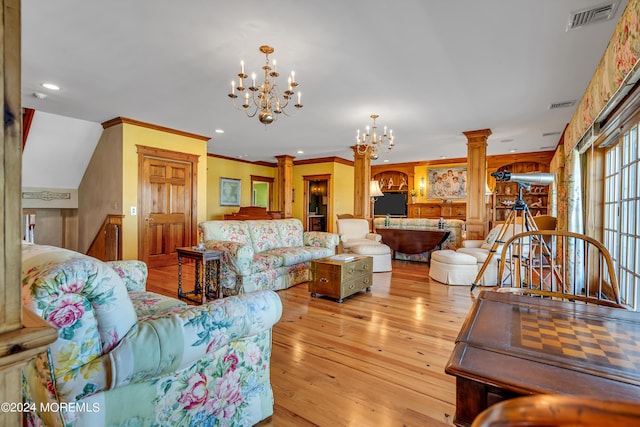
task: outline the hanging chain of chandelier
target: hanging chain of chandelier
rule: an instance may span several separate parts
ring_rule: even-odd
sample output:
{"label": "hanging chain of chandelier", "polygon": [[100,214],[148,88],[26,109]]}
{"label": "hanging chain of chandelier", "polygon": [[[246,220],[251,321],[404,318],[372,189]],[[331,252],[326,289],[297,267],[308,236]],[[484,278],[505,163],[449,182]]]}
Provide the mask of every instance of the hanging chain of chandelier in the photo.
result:
{"label": "hanging chain of chandelier", "polygon": [[[287,89],[282,92],[274,80],[280,75],[276,70],[276,63],[274,59],[272,68],[268,56],[274,52],[274,47],[263,45],[259,49],[266,57],[266,63],[262,68],[264,72],[264,81],[260,84],[256,85],[256,74],[252,73],[251,87],[245,88],[245,81],[248,77],[244,69],[244,61],[241,61],[241,72],[237,75],[238,79],[237,88],[235,78],[231,83],[231,91],[228,95],[237,109],[244,110],[248,117],[254,117],[257,113],[260,122],[267,125],[275,121],[279,114],[290,115],[285,112],[285,108],[291,103],[296,102],[292,105],[297,109],[302,108],[301,99],[301,92],[295,90],[299,85],[295,80],[295,74],[293,70],[288,79]],[[243,103],[239,105],[235,102],[238,97],[236,89],[240,94]]]}
{"label": "hanging chain of chandelier", "polygon": [[363,155],[369,152],[369,156],[371,160],[377,160],[379,156],[379,152],[382,148],[383,144],[387,144],[388,150],[392,150],[394,146],[393,130],[390,130],[388,135],[387,132],[387,126],[384,126],[382,135],[378,135],[377,130],[376,120],[380,115],[373,114],[370,116],[373,120],[373,124],[370,131],[368,125],[365,130],[361,137],[360,129],[357,130],[356,141],[356,150],[359,155]]}

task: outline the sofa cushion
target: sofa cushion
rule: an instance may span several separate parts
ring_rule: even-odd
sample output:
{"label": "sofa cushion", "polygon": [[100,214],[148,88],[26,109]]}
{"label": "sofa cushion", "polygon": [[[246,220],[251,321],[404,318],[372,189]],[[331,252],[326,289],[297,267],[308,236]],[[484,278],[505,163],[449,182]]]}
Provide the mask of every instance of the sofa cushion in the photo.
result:
{"label": "sofa cushion", "polygon": [[303,246],[303,228],[302,223],[299,219],[292,218],[274,221],[279,232],[281,242],[283,247],[294,247]]}
{"label": "sofa cushion", "polygon": [[212,220],[200,223],[200,227],[203,233],[203,237],[205,241],[213,240],[224,241],[231,241],[252,246],[251,236],[247,224],[248,221],[222,220]]}
{"label": "sofa cushion", "polygon": [[311,258],[309,259],[317,259],[326,257],[331,256],[335,254],[335,250],[332,248],[321,247],[317,247],[305,246],[303,249],[311,254]]}
{"label": "sofa cushion", "polygon": [[267,253],[273,256],[279,257],[282,261],[282,266],[289,266],[300,263],[306,262],[312,259],[312,254],[303,247],[287,247],[283,248],[276,248],[268,250]]}
{"label": "sofa cushion", "polygon": [[281,247],[283,246],[278,228],[275,221],[271,220],[251,220],[246,222],[251,238],[253,247],[255,252],[260,252],[275,248]]}
{"label": "sofa cushion", "polygon": [[265,270],[274,269],[283,266],[283,259],[281,255],[277,253],[273,253],[270,251],[266,251],[264,252],[256,253],[253,258],[253,261],[251,267],[251,274],[256,273]]}

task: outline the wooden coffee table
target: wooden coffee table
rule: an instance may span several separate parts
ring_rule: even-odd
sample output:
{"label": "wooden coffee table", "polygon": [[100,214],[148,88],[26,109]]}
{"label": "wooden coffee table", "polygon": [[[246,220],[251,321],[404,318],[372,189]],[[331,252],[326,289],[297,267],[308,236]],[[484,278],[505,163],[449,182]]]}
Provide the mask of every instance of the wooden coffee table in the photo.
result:
{"label": "wooden coffee table", "polygon": [[356,293],[362,290],[370,290],[373,278],[372,271],[373,258],[368,256],[354,256],[354,259],[350,261],[338,261],[325,258],[310,261],[310,273],[309,290],[313,298],[319,295],[319,294],[334,298],[340,303],[347,297]]}

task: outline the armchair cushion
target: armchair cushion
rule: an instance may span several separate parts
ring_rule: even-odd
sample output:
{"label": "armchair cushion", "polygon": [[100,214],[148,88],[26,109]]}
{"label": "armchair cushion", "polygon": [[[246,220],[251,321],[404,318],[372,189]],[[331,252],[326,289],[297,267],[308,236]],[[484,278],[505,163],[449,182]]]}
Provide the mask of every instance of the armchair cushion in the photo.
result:
{"label": "armchair cushion", "polygon": [[23,275],[22,279],[23,293],[23,305],[29,308],[59,330],[59,339],[51,345],[52,355],[57,377],[63,382],[71,371],[88,363],[115,346],[137,321],[136,311],[128,295],[127,288],[119,275],[106,264],[96,259],[65,249],[32,244],[23,244],[22,257]]}
{"label": "armchair cushion", "polygon": [[382,237],[378,234],[372,233],[369,232],[369,221],[362,219],[348,218],[346,219],[340,219],[337,221],[338,233],[343,244],[344,248],[348,248],[359,245],[380,243]]}
{"label": "armchair cushion", "polygon": [[366,238],[367,239],[380,243],[382,239],[382,236],[379,234],[375,233],[367,233]]}
{"label": "armchair cushion", "polygon": [[462,247],[465,248],[480,248],[485,241],[486,240],[463,240],[462,243]]}

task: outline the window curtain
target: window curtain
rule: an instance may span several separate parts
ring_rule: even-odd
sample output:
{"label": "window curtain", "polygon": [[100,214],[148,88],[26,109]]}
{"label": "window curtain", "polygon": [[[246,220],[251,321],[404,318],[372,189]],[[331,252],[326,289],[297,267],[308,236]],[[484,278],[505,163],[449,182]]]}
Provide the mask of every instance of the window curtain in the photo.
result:
{"label": "window curtain", "polygon": [[[582,189],[583,181],[582,176],[581,157],[578,149],[573,149],[567,157],[566,195],[567,205],[567,230],[579,234],[584,234],[584,215],[582,197]],[[567,281],[564,285],[567,292],[575,292],[580,290],[567,288],[573,286],[584,284],[584,279],[583,275],[584,269],[584,259],[583,246],[577,243],[574,239],[567,239],[567,248],[563,248],[567,269],[565,276]]]}

